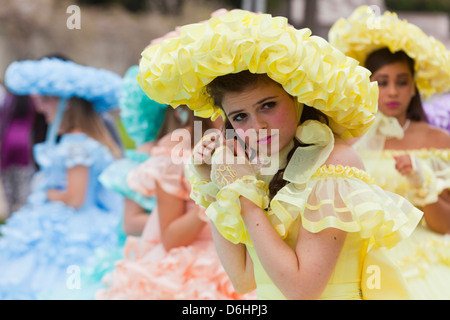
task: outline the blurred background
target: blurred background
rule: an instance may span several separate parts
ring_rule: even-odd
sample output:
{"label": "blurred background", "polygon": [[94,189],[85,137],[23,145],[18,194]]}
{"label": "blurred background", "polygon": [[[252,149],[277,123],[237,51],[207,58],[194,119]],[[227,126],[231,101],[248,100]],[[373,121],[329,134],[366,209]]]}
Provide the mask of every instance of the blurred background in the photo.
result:
{"label": "blurred background", "polygon": [[[381,13],[387,9],[397,11],[400,16],[415,24],[450,47],[450,28],[449,24],[450,0],[0,0],[0,83],[4,82],[4,73],[8,65],[15,60],[30,59],[37,59],[49,54],[62,54],[78,63],[108,69],[123,75],[129,66],[137,63],[143,49],[153,39],[161,36],[179,26],[208,19],[211,12],[220,8],[244,8],[288,17],[291,24],[299,28],[307,26],[316,34],[326,38],[330,27],[339,17],[347,17],[357,7],[364,4],[379,8]],[[74,17],[75,12],[67,9],[73,5],[78,5],[80,17],[80,29],[71,29],[67,27]]]}

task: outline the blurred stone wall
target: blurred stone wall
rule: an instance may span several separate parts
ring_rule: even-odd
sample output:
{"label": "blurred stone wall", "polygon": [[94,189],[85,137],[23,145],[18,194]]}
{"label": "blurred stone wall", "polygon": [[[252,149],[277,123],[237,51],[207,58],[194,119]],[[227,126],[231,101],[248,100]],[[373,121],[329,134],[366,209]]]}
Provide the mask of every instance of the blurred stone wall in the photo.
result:
{"label": "blurred stone wall", "polygon": [[[66,55],[77,63],[108,69],[123,75],[130,65],[137,64],[141,53],[151,40],[161,36],[178,26],[207,19],[213,11],[223,7],[221,0],[186,0],[180,15],[163,15],[156,12],[147,12],[135,14],[126,11],[121,7],[96,7],[80,6],[80,29],[69,29],[66,25],[72,14],[66,12],[68,7],[74,4],[71,0],[1,0],[0,7],[0,83],[4,81],[4,73],[8,65],[15,60],[28,59],[38,59],[45,55],[59,53]],[[382,13],[385,9],[384,0],[316,0],[317,4],[317,26],[315,33],[327,39],[328,29],[340,17],[348,17],[355,8],[363,4],[378,6]],[[436,37],[450,47],[450,25],[448,15],[437,13],[406,13],[402,12],[398,15],[417,25],[427,33]],[[279,0],[278,12],[271,12],[275,15],[286,15],[297,25],[302,23],[305,0]]]}
{"label": "blurred stone wall", "polygon": [[216,1],[206,0],[185,1],[182,14],[178,16],[169,15],[165,16],[154,12],[149,12],[134,14],[126,11],[121,7],[112,7],[80,6],[80,29],[71,29],[67,28],[67,22],[72,16],[73,12],[66,13],[68,7],[74,4],[73,1],[59,0],[1,0],[0,9],[0,82],[4,83],[4,73],[8,65],[15,60],[30,59],[38,59],[45,55],[57,53],[63,54],[78,63],[111,70],[123,75],[130,66],[138,63],[142,51],[152,39],[159,37],[172,30],[177,26],[208,19],[212,11],[219,9],[223,6]]}

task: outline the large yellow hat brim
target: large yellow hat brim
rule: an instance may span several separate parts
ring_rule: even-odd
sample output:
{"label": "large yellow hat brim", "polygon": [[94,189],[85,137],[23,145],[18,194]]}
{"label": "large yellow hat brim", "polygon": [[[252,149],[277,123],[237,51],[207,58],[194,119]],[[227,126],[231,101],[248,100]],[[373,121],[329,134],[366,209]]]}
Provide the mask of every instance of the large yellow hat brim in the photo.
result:
{"label": "large yellow hat brim", "polygon": [[404,20],[399,19],[396,13],[387,11],[381,15],[377,15],[369,6],[361,6],[356,9],[348,19],[339,19],[331,28],[329,32],[329,42],[348,56],[357,59],[363,66],[368,55],[374,51],[386,47],[393,53],[403,51],[415,61],[415,82],[421,94],[426,97],[436,93],[450,91],[450,54],[444,45],[433,37],[427,35],[418,27]]}
{"label": "large yellow hat brim", "polygon": [[268,14],[257,14],[242,10],[233,10],[223,15],[212,18],[203,23],[192,24],[181,27],[179,36],[167,39],[158,44],[148,47],[143,51],[139,70],[138,81],[149,97],[161,103],[169,104],[175,107],[182,104],[188,105],[198,116],[215,118],[220,114],[220,110],[206,93],[205,86],[217,77],[228,74],[248,70],[253,73],[265,73],[275,81],[281,84],[286,91],[300,102],[320,110],[328,116],[332,130],[344,138],[356,137],[362,135],[374,121],[374,114],[377,110],[378,88],[376,82],[370,82],[370,72],[359,65],[357,61],[346,56],[322,38],[311,35],[311,31],[307,29],[298,30],[288,25],[286,17],[273,17]]}

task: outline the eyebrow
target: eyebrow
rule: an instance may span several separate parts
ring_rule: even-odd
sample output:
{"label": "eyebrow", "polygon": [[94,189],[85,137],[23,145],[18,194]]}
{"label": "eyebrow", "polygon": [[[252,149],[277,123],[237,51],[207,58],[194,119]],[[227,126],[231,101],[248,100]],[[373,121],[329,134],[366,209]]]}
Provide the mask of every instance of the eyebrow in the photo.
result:
{"label": "eyebrow", "polygon": [[[254,104],[253,103],[253,107],[255,107],[262,104],[268,100],[270,100],[277,97],[278,96],[269,96],[271,97],[267,97],[260,100]],[[234,114],[240,113],[244,111],[245,110],[239,109],[241,110],[236,110],[232,112],[231,112],[227,115],[229,118]]]}
{"label": "eyebrow", "polygon": [[[409,75],[409,73],[400,73],[402,74],[398,74],[397,77],[397,78],[400,77],[408,77]],[[388,75],[386,74],[378,74],[380,75],[376,75],[375,78],[379,78],[377,77],[384,78],[388,78]]]}

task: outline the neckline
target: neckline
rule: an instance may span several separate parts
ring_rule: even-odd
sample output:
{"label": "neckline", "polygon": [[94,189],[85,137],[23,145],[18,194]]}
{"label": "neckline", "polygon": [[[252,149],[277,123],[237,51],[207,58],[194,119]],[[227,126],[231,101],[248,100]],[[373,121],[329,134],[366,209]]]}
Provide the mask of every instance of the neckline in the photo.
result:
{"label": "neckline", "polygon": [[406,131],[409,127],[411,122],[410,119],[407,119],[405,123],[402,127],[403,132],[407,132]]}

